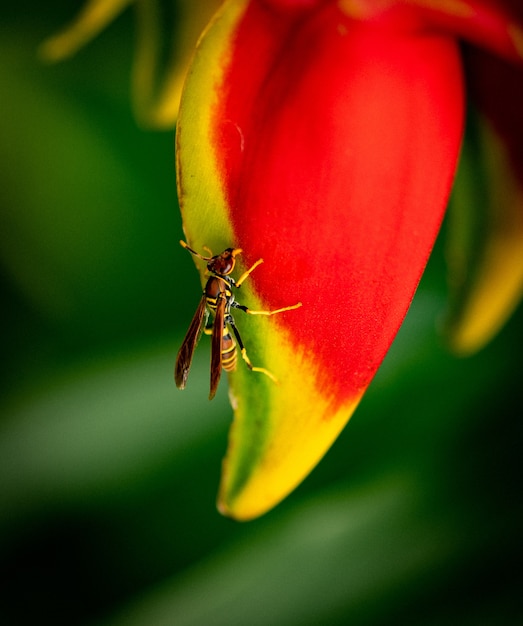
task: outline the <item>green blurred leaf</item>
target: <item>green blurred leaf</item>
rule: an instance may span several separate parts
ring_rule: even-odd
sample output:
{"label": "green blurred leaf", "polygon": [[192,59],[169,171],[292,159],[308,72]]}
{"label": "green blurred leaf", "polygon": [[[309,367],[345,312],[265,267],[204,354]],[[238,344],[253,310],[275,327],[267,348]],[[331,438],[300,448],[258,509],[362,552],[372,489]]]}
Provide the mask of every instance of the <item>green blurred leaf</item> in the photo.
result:
{"label": "green blurred leaf", "polygon": [[[164,465],[175,463],[181,466],[197,454],[198,447],[210,437],[217,437],[226,427],[223,417],[229,413],[224,386],[215,402],[209,403],[207,399],[208,377],[208,355],[202,350],[195,360],[191,374],[190,388],[182,393],[173,385],[172,370],[176,348],[172,341],[165,340],[166,347],[143,349],[114,358],[101,358],[74,368],[70,374],[60,371],[18,391],[2,409],[3,420],[0,426],[0,520],[5,524],[28,511],[60,506],[69,501],[87,502],[110,498],[112,494],[124,492]],[[208,508],[214,512],[214,502],[207,502]]]}
{"label": "green blurred leaf", "polygon": [[241,540],[214,554],[182,575],[164,583],[132,604],[115,619],[104,622],[113,626],[142,626],[146,624],[186,626],[221,626],[281,624],[289,625],[332,624],[334,619],[342,615],[353,623],[366,623],[369,618],[385,617],[392,608],[396,608],[419,593],[416,589],[421,577],[446,563],[461,539],[452,519],[438,520],[432,518],[420,499],[421,486],[405,476],[397,476],[362,489],[330,490],[289,509],[247,540]]}
{"label": "green blurred leaf", "polygon": [[[93,344],[110,335],[115,339],[135,334],[153,323],[167,327],[166,304],[173,302],[169,288],[172,279],[179,220],[175,194],[173,133],[145,134],[135,127],[126,99],[119,100],[118,83],[112,84],[113,92],[101,92],[96,56],[91,62],[81,64],[72,84],[70,68],[48,68],[36,59],[37,35],[28,36],[17,24],[0,27],[0,89],[3,95],[0,129],[3,139],[0,149],[2,200],[0,216],[0,259],[8,276],[35,310],[71,341],[80,345]],[[112,73],[114,62],[111,49],[117,41],[105,43],[102,77]]]}

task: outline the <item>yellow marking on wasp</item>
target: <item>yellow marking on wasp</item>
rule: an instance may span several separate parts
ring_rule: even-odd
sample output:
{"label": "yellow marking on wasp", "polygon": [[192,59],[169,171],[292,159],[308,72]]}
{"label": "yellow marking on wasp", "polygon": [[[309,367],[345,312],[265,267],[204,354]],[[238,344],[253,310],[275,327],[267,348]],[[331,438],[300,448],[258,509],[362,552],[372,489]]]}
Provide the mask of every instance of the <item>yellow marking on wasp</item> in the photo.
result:
{"label": "yellow marking on wasp", "polygon": [[232,371],[234,364],[235,366],[236,360],[236,353],[235,353],[226,359],[222,359],[222,367],[227,371]]}

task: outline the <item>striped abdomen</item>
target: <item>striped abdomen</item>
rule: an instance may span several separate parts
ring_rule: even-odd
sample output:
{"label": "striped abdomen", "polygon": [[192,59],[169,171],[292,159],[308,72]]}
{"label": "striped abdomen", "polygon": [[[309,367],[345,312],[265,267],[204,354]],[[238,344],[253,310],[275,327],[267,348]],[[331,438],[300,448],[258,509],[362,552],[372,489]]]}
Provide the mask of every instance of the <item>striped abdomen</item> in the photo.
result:
{"label": "striped abdomen", "polygon": [[234,340],[226,327],[223,328],[221,356],[222,358],[222,366],[225,371],[230,372],[235,370],[237,358],[236,344]]}

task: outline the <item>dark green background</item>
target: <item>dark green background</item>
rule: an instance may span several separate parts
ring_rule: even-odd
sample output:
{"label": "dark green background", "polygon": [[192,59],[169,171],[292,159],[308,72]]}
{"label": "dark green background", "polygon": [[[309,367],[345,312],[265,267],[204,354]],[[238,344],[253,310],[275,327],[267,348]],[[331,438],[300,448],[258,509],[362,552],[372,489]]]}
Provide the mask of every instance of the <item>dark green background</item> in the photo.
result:
{"label": "dark green background", "polygon": [[407,319],[392,350],[349,426],[314,473],[277,509],[251,524],[236,524],[218,515],[214,502],[231,414],[223,383],[216,401],[207,402],[209,347],[203,338],[187,390],[179,393],[172,380],[173,359],[200,295],[192,258],[177,245],[182,233],[175,192],[173,133],[141,130],[132,118],[129,100],[129,78],[133,41],[133,14],[129,11],[72,60],[56,66],[42,65],[36,58],[37,45],[74,15],[78,3],[22,1],[2,5],[0,20],[0,205],[2,349],[2,388],[0,428],[0,548],[1,552],[0,623],[8,625],[45,624],[73,626],[77,624],[268,625],[521,624],[521,580],[522,358],[523,316],[520,310],[498,338],[477,356],[461,361],[447,354],[435,328],[446,308],[444,245],[440,239]]}

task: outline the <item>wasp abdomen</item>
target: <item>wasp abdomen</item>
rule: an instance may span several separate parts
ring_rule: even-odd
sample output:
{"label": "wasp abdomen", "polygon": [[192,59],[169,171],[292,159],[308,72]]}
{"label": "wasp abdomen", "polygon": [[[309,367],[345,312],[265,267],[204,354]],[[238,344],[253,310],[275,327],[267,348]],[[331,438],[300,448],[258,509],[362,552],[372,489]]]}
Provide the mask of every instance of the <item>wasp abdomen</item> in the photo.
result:
{"label": "wasp abdomen", "polygon": [[236,367],[237,355],[236,344],[234,340],[226,328],[223,329],[221,356],[222,354],[222,366],[225,371],[229,372],[234,371]]}

